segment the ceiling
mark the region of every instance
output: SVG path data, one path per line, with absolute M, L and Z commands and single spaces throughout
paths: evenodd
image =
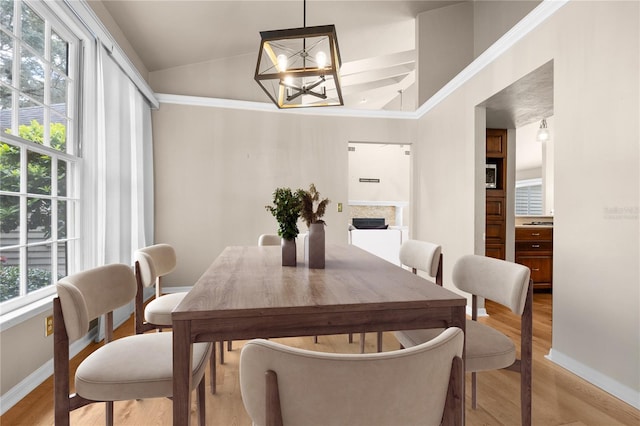
M 531 123 L 553 115 L 553 61 L 549 61 L 494 95 L 479 105 L 487 108 L 487 128 L 519 128 Z
M 245 1 L 185 0 L 103 0 L 103 4 L 150 72 L 236 56 L 257 54 L 260 41 L 259 31 L 303 27 L 303 0 L 270 1 L 266 0 Z M 434 0 L 409 1 L 399 0 L 349 0 L 345 1 L 309 0 L 306 5 L 306 26 L 332 24 L 336 26 L 343 65 L 342 73 L 346 107 L 380 109 L 399 96 L 400 91 L 414 90 L 415 72 L 415 17 L 422 12 L 458 3 L 459 0 L 438 1 Z
M 516 142 L 516 171 L 542 167 L 542 144 L 536 140 L 535 135 L 541 119 L 548 119 L 554 115 L 553 94 L 554 81 L 553 76 L 554 62 L 550 61 L 526 75 L 494 95 L 480 105 L 486 107 L 486 122 L 487 128 L 498 128 L 521 129 L 526 137 L 518 138 Z M 554 129 L 550 128 L 551 133 Z

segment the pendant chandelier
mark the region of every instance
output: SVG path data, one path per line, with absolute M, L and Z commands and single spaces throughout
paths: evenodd
M 269 97 L 280 108 L 290 108 L 343 105 L 339 71 L 341 62 L 336 33 L 334 25 L 306 27 L 306 0 L 304 0 L 303 27 L 299 28 L 267 31 L 260 32 L 261 42 L 254 78 Z

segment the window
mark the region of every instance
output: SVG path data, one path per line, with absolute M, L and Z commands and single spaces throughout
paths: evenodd
M 516 182 L 515 199 L 516 215 L 543 215 L 542 185 L 542 181 L 541 177 L 536 179 L 522 180 Z
M 77 131 L 78 127 L 77 102 L 79 66 L 79 39 L 49 11 L 44 2 L 0 0 L 0 306 L 5 313 L 53 293 L 53 285 L 59 278 L 72 272 L 78 237 L 76 232 L 78 203 L 76 180 L 78 157 Z

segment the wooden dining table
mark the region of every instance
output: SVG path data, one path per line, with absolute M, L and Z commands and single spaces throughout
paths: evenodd
M 277 246 L 228 247 L 218 256 L 172 313 L 173 329 L 173 425 L 188 425 L 190 421 L 192 344 L 196 342 L 221 342 L 225 340 L 235 340 L 385 331 L 456 326 L 465 329 L 465 314 L 466 298 L 352 245 L 326 244 L 326 265 L 324 269 L 310 269 L 299 259 L 296 267 L 281 266 L 281 248 Z

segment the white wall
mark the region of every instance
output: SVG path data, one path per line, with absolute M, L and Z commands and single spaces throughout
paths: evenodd
M 473 2 L 463 2 L 454 5 L 437 9 L 419 14 L 416 19 L 416 48 L 418 53 L 416 65 L 418 96 L 418 105 L 422 104 L 432 96 L 454 76 L 473 60 Z
M 550 60 L 554 59 L 555 189 L 553 347 L 552 359 L 627 401 L 640 407 L 640 292 L 638 207 L 639 203 L 639 51 L 639 2 L 570 2 L 461 88 L 431 110 L 420 120 L 414 153 L 416 166 L 415 173 L 415 229 L 417 238 L 442 242 L 445 255 L 445 283 L 450 282 L 451 267 L 457 258 L 478 249 L 481 222 L 476 218 L 484 216 L 484 188 L 476 183 L 478 169 L 484 166 L 482 138 L 477 135 L 478 119 L 475 106 Z
M 356 150 L 349 152 L 348 158 L 349 172 L 349 199 L 354 200 L 377 201 L 409 201 L 410 195 L 410 182 L 409 177 L 411 162 L 411 157 L 404 152 L 411 150 L 410 144 L 351 143 L 348 145 Z M 374 178 L 381 179 L 379 183 L 360 182 L 359 178 Z
M 493 0 L 477 0 L 472 2 L 473 6 L 474 23 L 473 28 L 473 44 L 474 58 L 478 56 L 482 53 L 539 4 L 541 0 L 519 0 L 515 1 Z
M 325 218 L 327 241 L 347 243 L 348 222 L 348 141 L 385 141 L 408 144 L 415 139 L 416 120 L 404 120 L 317 116 L 276 111 L 272 112 L 248 111 L 212 107 L 164 104 L 153 114 L 155 150 L 154 154 L 156 186 L 156 241 L 170 243 L 176 247 L 179 267 L 165 281 L 167 286 L 192 285 L 225 247 L 231 245 L 255 245 L 259 234 L 276 232 L 277 222 L 263 207 L 271 203 L 273 190 L 277 187 L 305 188 L 313 182 L 322 196 L 331 199 Z M 338 214 L 336 206 L 343 202 L 344 211 Z M 300 232 L 306 232 L 306 225 L 299 222 Z

